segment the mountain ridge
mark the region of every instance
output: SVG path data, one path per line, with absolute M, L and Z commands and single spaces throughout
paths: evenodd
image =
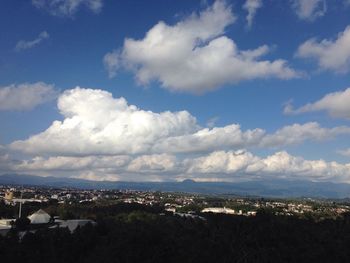
M 275 180 L 261 180 L 241 182 L 198 182 L 188 179 L 181 182 L 138 182 L 116 181 L 92 181 L 84 179 L 60 177 L 42 177 L 33 175 L 21 174 L 4 174 L 0 176 L 0 184 L 7 185 L 22 185 L 31 186 L 54 187 L 61 188 L 61 187 L 85 189 L 124 189 L 146 191 L 184 192 L 188 193 L 209 194 L 224 194 L 244 196 L 279 197 L 279 198 L 300 197 L 327 198 L 346 198 L 350 197 L 350 184 L 327 182 L 318 182 L 295 180 L 294 181 L 281 179 Z

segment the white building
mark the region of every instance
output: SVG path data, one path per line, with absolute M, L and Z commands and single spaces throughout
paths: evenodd
M 0 226 L 10 226 L 14 223 L 16 219 L 0 219 Z
M 235 214 L 235 210 L 223 207 L 224 208 L 220 207 L 209 207 L 211 208 L 206 208 L 201 211 L 203 213 L 214 213 L 231 214 Z
M 16 219 L 0 219 L 0 235 L 4 236 L 9 232 L 12 227 L 12 225 L 15 220 Z
M 30 219 L 31 224 L 46 224 L 50 222 L 51 220 L 51 216 L 43 210 L 41 209 L 29 216 L 28 217 L 29 221 Z

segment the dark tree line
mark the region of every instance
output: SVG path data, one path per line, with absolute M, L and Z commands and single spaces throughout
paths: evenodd
M 275 216 L 270 213 L 261 212 L 255 217 L 232 216 L 226 215 L 206 215 L 207 220 L 184 218 L 160 213 L 161 209 L 157 207 L 148 207 L 136 204 L 119 204 L 110 206 L 82 206 L 74 213 L 90 214 L 97 220 L 97 226 L 88 225 L 78 229 L 72 234 L 66 229 L 41 229 L 34 233 L 27 233 L 20 242 L 16 230 L 11 231 L 6 237 L 0 237 L 0 257 L 2 262 L 36 262 L 40 261 L 49 262 L 127 262 L 172 262 L 176 263 L 197 262 L 307 262 L 350 262 L 350 216 L 346 215 L 336 220 L 325 220 L 317 222 L 311 219 L 302 219 L 294 217 Z

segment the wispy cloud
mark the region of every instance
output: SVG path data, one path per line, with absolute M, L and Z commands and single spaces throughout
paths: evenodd
M 338 118 L 350 119 L 350 88 L 345 89 L 347 90 L 335 92 L 327 94 L 324 97 L 317 101 L 312 103 L 309 103 L 296 109 L 295 110 L 293 106 L 290 101 L 285 107 L 283 112 L 286 114 L 298 114 L 310 112 L 322 111 L 326 111 L 331 117 Z
M 38 9 L 42 9 L 48 12 L 52 15 L 66 17 L 64 16 L 72 17 L 81 7 L 85 7 L 95 13 L 96 13 L 100 12 L 103 6 L 103 0 L 32 0 L 32 4 Z
M 17 85 L 13 84 L 5 87 L 0 87 L 0 111 L 13 110 L 30 110 L 34 108 L 39 105 L 49 101 L 57 97 L 58 93 L 54 88 L 54 86 L 43 82 L 37 82 L 35 83 L 26 83 Z
M 325 0 L 292 0 L 292 6 L 294 9 L 296 13 L 299 18 L 300 19 L 312 22 L 313 21 L 320 17 L 321 17 L 325 14 L 327 10 L 327 6 Z
M 324 39 L 319 41 L 314 38 L 312 38 L 300 45 L 296 53 L 296 56 L 301 58 L 314 59 L 318 64 L 319 69 L 333 71 L 339 73 L 346 73 L 350 71 L 350 26 L 347 26 L 343 32 L 340 32 L 335 40 L 329 39 Z
M 120 61 L 119 56 L 120 58 L 119 52 L 115 50 L 106 54 L 103 59 L 103 63 L 105 67 L 108 72 L 109 78 L 111 78 L 115 77 L 120 66 Z
M 22 40 L 18 41 L 15 47 L 15 51 L 19 52 L 24 50 L 33 48 L 38 45 L 43 41 L 49 38 L 49 35 L 45 30 L 38 35 L 38 37 L 33 40 L 25 41 L 27 40 Z
M 254 19 L 256 14 L 257 10 L 262 7 L 263 3 L 262 4 L 262 0 L 246 0 L 245 4 L 243 5 L 243 9 L 245 9 L 248 13 L 246 17 L 248 28 L 251 28 Z
M 350 148 L 347 149 L 339 150 L 338 149 L 337 153 L 347 157 L 350 157 Z

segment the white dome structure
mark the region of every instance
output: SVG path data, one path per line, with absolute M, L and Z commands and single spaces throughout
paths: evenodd
M 51 218 L 51 216 L 43 210 L 41 209 L 29 216 L 28 217 L 28 218 L 31 222 L 31 224 L 46 224 L 50 222 Z

